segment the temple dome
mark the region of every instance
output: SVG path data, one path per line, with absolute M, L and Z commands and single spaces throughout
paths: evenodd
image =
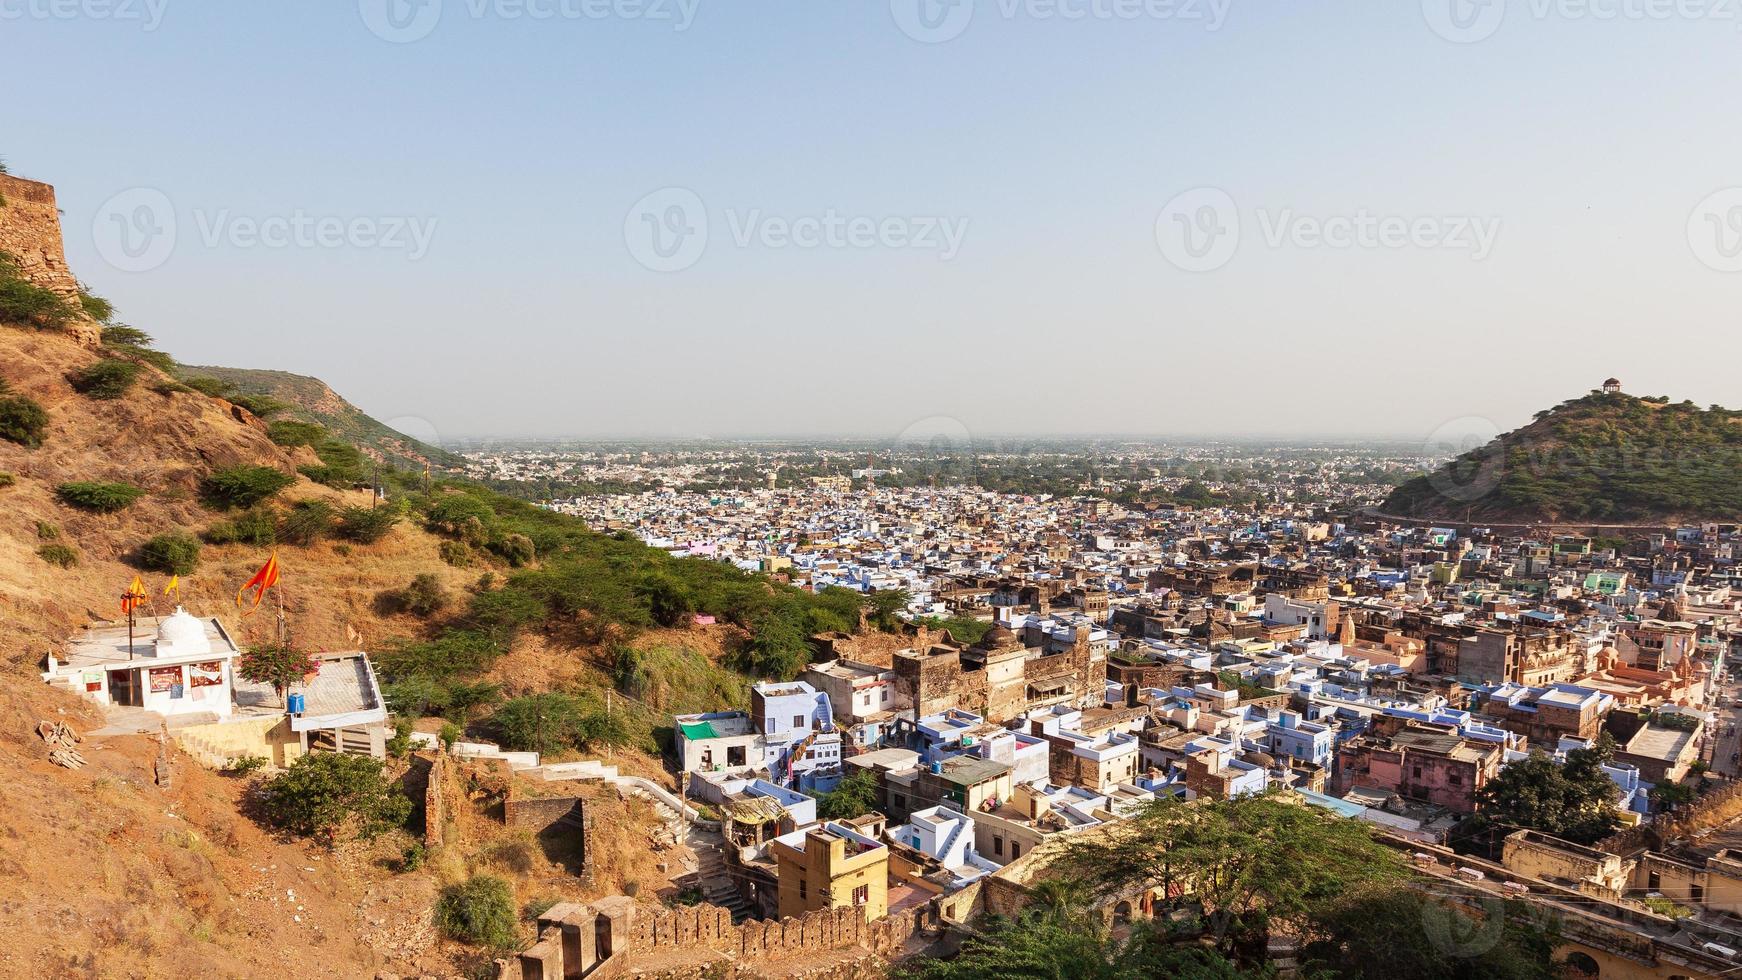
M 213 651 L 204 623 L 178 606 L 175 613 L 163 619 L 158 626 L 156 652 L 158 656 L 177 656 L 187 654 L 207 654 Z
M 1000 623 L 993 626 L 984 635 L 979 645 L 983 650 L 1004 650 L 1018 645 L 1018 641 L 1014 633 L 1006 626 Z

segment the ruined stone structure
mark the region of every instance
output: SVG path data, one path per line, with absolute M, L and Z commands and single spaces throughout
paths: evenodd
M 924 908 L 910 909 L 871 923 L 854 907 L 812 912 L 800 917 L 768 922 L 752 920 L 734 926 L 729 909 L 710 905 L 664 909 L 639 906 L 626 897 L 613 897 L 588 905 L 562 902 L 538 917 L 539 940 L 501 974 L 503 980 L 556 980 L 575 977 L 760 975 L 755 965 L 774 960 L 848 951 L 849 955 L 834 960 L 870 964 L 891 956 L 924 928 L 928 911 Z
M 78 311 L 78 283 L 66 262 L 59 214 L 53 186 L 0 173 L 0 249 L 17 260 L 26 278 L 35 284 L 60 294 Z M 81 314 L 80 319 L 68 328 L 81 343 L 94 347 L 100 342 L 100 327 Z
M 903 651 L 893 658 L 897 688 L 922 718 L 954 709 L 970 710 L 997 725 L 1032 709 L 1061 704 L 1093 707 L 1103 702 L 1107 669 L 1107 656 L 1092 646 L 1087 628 L 1078 629 L 1072 645 L 1058 654 L 1027 648 L 1011 630 L 999 624 L 988 631 L 978 644 L 965 650 L 942 643 Z
M 424 804 L 425 821 L 424 842 L 426 847 L 438 847 L 444 842 L 446 825 L 448 818 L 447 787 L 448 769 L 446 752 L 435 752 L 430 757 L 430 767 L 427 777 Z

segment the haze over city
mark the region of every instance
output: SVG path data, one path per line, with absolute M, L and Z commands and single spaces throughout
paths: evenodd
M 21 5 L 31 43 L 7 45 L 0 80 L 34 91 L 53 75 L 56 100 L 18 100 L 7 109 L 7 163 L 58 185 L 71 267 L 189 363 L 285 369 L 321 377 L 373 415 L 425 437 L 886 436 L 939 417 L 973 433 L 1428 437 L 1449 420 L 1475 416 L 1502 431 L 1619 373 L 1633 392 L 1732 404 L 1742 339 L 1728 324 L 1742 281 L 1726 269 L 1737 234 L 1725 198 L 1742 138 L 1719 107 L 1742 80 L 1735 24 L 1716 10 L 1696 18 L 1513 5 L 1501 20 L 1459 29 L 1434 3 L 1340 6 L 1258 3 L 987 5 L 920 18 L 915 4 L 683 4 L 399 6 L 138 4 L 132 16 L 64 18 Z

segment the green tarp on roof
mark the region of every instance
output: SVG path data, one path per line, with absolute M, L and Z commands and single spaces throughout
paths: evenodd
M 720 737 L 709 722 L 684 722 L 679 724 L 685 738 L 691 740 L 710 739 Z

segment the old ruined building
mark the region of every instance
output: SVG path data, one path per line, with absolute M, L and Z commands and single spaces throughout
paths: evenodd
M 902 698 L 913 706 L 917 718 L 940 714 L 955 709 L 970 711 L 995 724 L 1002 724 L 1030 710 L 1058 705 L 1094 706 L 1104 699 L 1107 670 L 1106 655 L 1091 643 L 1088 625 L 1079 623 L 1068 649 L 1050 654 L 1045 647 L 1029 647 L 1011 630 L 1000 623 L 987 632 L 979 643 L 966 649 L 946 644 L 902 651 L 894 657 L 896 684 Z
M 0 223 L 0 251 L 16 261 L 25 278 L 34 284 L 59 294 L 78 315 L 66 328 L 83 345 L 94 348 L 100 341 L 101 327 L 83 314 L 79 304 L 79 284 L 67 265 L 54 187 L 46 184 L 0 173 L 0 208 L 6 213 Z

